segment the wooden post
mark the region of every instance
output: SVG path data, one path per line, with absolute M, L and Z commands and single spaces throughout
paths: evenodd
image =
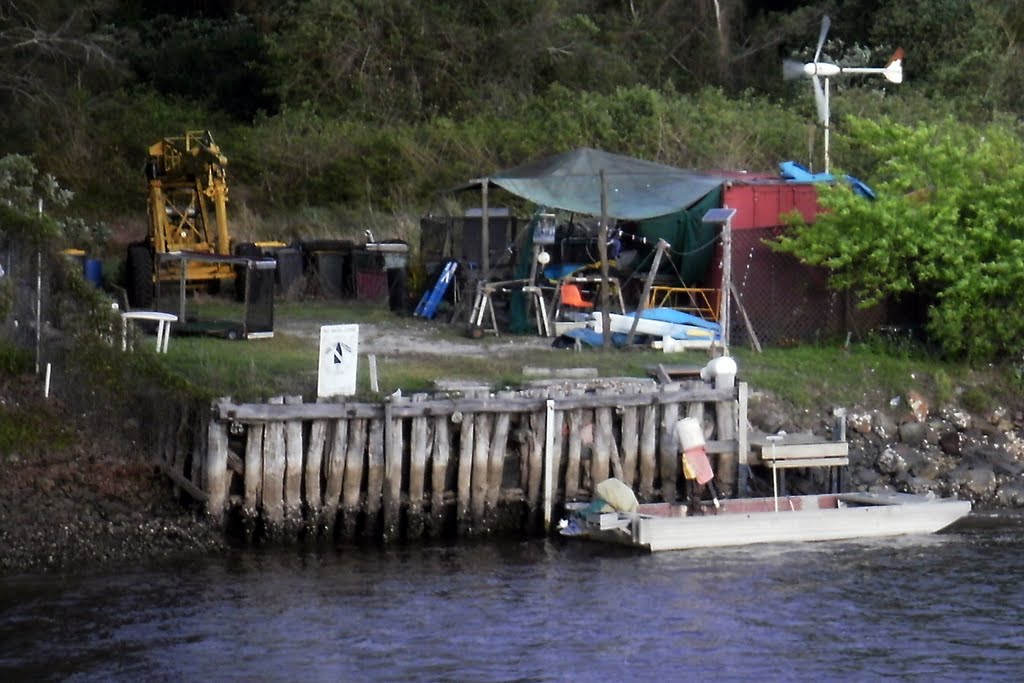
M 303 425 L 301 420 L 295 419 L 286 421 L 284 426 L 285 446 L 285 459 L 284 500 L 286 515 L 289 522 L 296 522 L 301 515 L 301 497 L 303 478 L 303 457 L 304 453 L 303 434 Z M 303 402 L 301 396 L 287 396 L 284 404 L 291 405 L 297 405 Z
M 325 449 L 327 429 L 327 420 L 314 420 L 311 427 L 310 436 L 305 459 L 304 482 L 304 489 L 305 501 L 310 512 L 309 519 L 311 524 L 319 519 L 324 502 L 321 484 L 321 471 L 323 467 L 323 457 Z M 335 507 L 337 502 L 335 497 Z
M 457 476 L 458 493 L 457 498 L 457 517 L 460 536 L 468 531 L 470 524 L 470 501 L 473 464 L 475 421 L 473 414 L 465 414 L 458 413 L 460 424 L 460 442 Z
M 493 418 L 489 413 L 480 412 L 475 415 L 475 435 L 472 462 L 471 505 L 472 522 L 471 533 L 477 534 L 484 530 L 483 522 L 488 485 L 488 472 L 491 428 Z
M 263 465 L 263 445 L 265 426 L 261 424 L 248 424 L 247 429 L 247 434 L 244 458 L 244 482 L 243 487 L 244 491 L 243 508 L 245 517 L 250 520 L 254 519 L 257 514 L 257 509 L 262 499 Z
M 268 532 L 272 536 L 278 533 L 284 516 L 284 480 L 286 463 L 284 427 L 282 422 L 272 421 L 266 424 L 263 447 L 263 467 L 262 506 L 268 526 Z M 274 397 L 267 402 L 274 405 L 284 404 L 284 397 Z
M 385 405 L 385 445 L 384 458 L 385 462 L 383 500 L 384 507 L 383 530 L 383 541 L 389 542 L 397 538 L 400 528 L 400 512 L 404 443 L 402 418 L 395 419 L 392 415 L 393 402 L 389 400 Z
M 324 467 L 326 484 L 324 498 L 323 520 L 328 531 L 332 531 L 336 523 L 341 493 L 345 479 L 346 462 L 348 457 L 346 451 L 349 426 L 349 421 L 343 417 L 333 421 L 334 425 L 330 447 Z
M 593 431 L 594 438 L 591 461 L 591 492 L 593 492 L 596 485 L 609 477 L 610 453 L 613 439 L 612 430 L 610 408 L 603 407 L 595 409 L 595 419 Z
M 205 466 L 205 488 L 209 495 L 206 509 L 208 514 L 219 524 L 223 521 L 227 500 L 229 477 L 227 468 L 228 448 L 228 425 L 224 422 L 212 418 L 208 420 L 207 431 L 207 440 L 208 444 L 207 459 Z
M 655 251 L 651 266 L 646 279 L 644 285 L 638 306 L 635 312 L 625 344 L 627 347 L 632 345 L 637 327 L 642 313 L 645 310 L 652 286 L 660 265 L 660 261 L 665 250 L 670 245 L 663 239 L 659 239 Z
M 425 414 L 413 418 L 411 423 L 410 444 L 410 462 L 408 490 L 408 537 L 412 539 L 422 536 L 424 527 L 423 512 L 424 486 L 426 471 L 426 466 L 432 443 L 429 433 L 429 423 Z M 427 395 L 420 393 L 412 397 L 412 403 L 420 403 L 427 399 Z
M 500 491 L 503 479 L 504 468 L 511 415 L 504 411 L 497 414 L 494 423 L 494 430 L 490 447 L 488 467 L 488 482 L 485 503 L 485 509 L 489 526 L 492 522 L 497 509 Z M 498 401 L 514 397 L 514 392 L 508 391 L 498 393 Z
M 663 407 L 662 425 L 660 438 L 659 457 L 661 480 L 661 488 L 662 500 L 669 503 L 676 501 L 678 491 L 677 478 L 681 466 L 675 434 L 675 425 L 679 417 L 679 403 L 665 403 Z M 664 386 L 668 390 L 675 390 L 679 388 L 678 382 Z
M 656 470 L 656 450 L 658 427 L 656 405 L 643 406 L 641 414 L 641 424 L 639 454 L 640 458 L 640 475 L 638 496 L 642 502 L 649 502 L 653 499 L 654 485 Z
M 347 426 L 348 436 L 348 442 L 345 451 L 343 484 L 342 488 L 343 536 L 346 540 L 354 539 L 358 520 L 361 489 L 367 449 L 367 420 L 357 418 L 344 421 Z M 336 429 L 342 429 L 342 420 L 338 420 Z M 335 521 L 333 517 L 328 520 L 332 526 Z
M 440 536 L 444 528 L 446 514 L 445 500 L 450 452 L 450 434 L 448 416 L 444 415 L 436 419 L 434 425 L 434 445 L 431 478 L 432 495 L 431 500 L 431 514 L 430 535 L 435 538 Z
M 569 425 L 567 465 L 565 479 L 565 502 L 575 501 L 579 495 L 582 445 L 582 432 L 583 410 L 575 409 L 569 413 L 568 420 Z
M 364 534 L 371 537 L 376 536 L 378 524 L 378 517 L 381 507 L 385 465 L 385 429 L 384 425 L 386 418 L 375 418 L 370 420 L 369 433 L 369 441 L 367 451 L 367 483 L 366 500 L 364 508 L 366 521 L 364 529 Z
M 527 442 L 529 457 L 529 472 L 527 489 L 528 511 L 528 531 L 532 533 L 537 529 L 537 523 L 541 502 L 541 488 L 543 472 L 543 462 L 545 415 L 544 411 L 529 413 L 529 437 Z
M 718 454 L 718 469 L 716 476 L 720 483 L 719 492 L 721 496 L 726 498 L 735 497 L 737 480 L 737 454 L 734 449 Z M 735 440 L 736 436 L 736 424 L 735 401 L 718 401 L 715 406 L 716 410 L 716 425 L 718 440 L 725 442 Z
M 622 409 L 621 426 L 621 449 L 623 473 L 622 478 L 623 482 L 632 487 L 637 477 L 637 471 L 639 444 L 639 437 L 637 428 L 638 412 L 636 406 L 627 406 Z

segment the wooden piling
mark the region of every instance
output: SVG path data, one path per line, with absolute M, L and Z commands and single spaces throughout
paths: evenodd
M 493 527 L 494 518 L 497 512 L 498 501 L 504 473 L 504 469 L 511 414 L 507 412 L 500 412 L 494 419 L 494 427 L 489 449 L 487 471 L 487 486 L 485 497 L 484 513 L 487 528 Z M 515 392 L 502 392 L 497 395 L 499 400 L 507 400 L 513 396 Z
M 423 517 L 424 486 L 426 474 L 426 467 L 432 445 L 432 440 L 429 433 L 429 419 L 424 415 L 412 419 L 410 437 L 410 464 L 408 488 L 407 529 L 407 535 L 410 539 L 422 536 L 425 524 Z M 423 402 L 428 397 L 424 394 L 417 394 L 412 397 L 413 403 Z
M 458 533 L 462 535 L 468 532 L 470 525 L 470 500 L 473 465 L 475 422 L 473 414 L 463 414 L 459 412 L 452 417 L 457 416 L 460 424 L 457 484 L 457 511 Z
M 310 436 L 306 451 L 303 487 L 302 494 L 309 513 L 308 519 L 312 525 L 321 523 L 321 515 L 324 503 L 324 494 L 325 490 L 322 484 L 322 470 L 324 470 L 324 456 L 328 427 L 328 423 L 325 419 L 311 421 Z M 337 505 L 336 495 L 333 504 Z
M 205 452 L 207 460 L 206 465 L 203 469 L 205 476 L 205 489 L 209 496 L 206 509 L 215 523 L 222 523 L 226 506 L 230 477 L 227 470 L 228 448 L 228 424 L 222 421 L 207 418 L 207 445 Z
M 332 420 L 332 431 L 330 445 L 327 452 L 326 459 L 323 464 L 325 488 L 321 523 L 328 533 L 332 533 L 337 520 L 338 511 L 341 493 L 344 485 L 348 458 L 348 442 L 349 420 L 345 419 Z
M 265 425 L 260 423 L 248 424 L 246 435 L 246 442 L 244 458 L 244 491 L 243 508 L 244 516 L 250 521 L 255 519 L 257 511 L 262 499 L 263 471 L 263 446 Z
M 301 519 L 304 448 L 303 439 L 303 426 L 301 420 L 293 419 L 285 422 L 284 428 L 285 450 L 285 465 L 283 498 L 285 519 L 291 524 L 297 524 Z M 287 396 L 284 400 L 286 405 L 302 405 L 302 396 Z
M 623 407 L 621 419 L 621 437 L 622 481 L 632 487 L 637 479 L 638 455 L 639 451 L 638 418 L 638 409 L 634 406 Z
M 529 413 L 529 427 L 527 443 L 528 455 L 528 482 L 526 491 L 528 512 L 528 529 L 532 531 L 538 528 L 538 521 L 541 508 L 541 489 L 543 473 L 543 460 L 546 418 L 544 411 Z
M 342 421 L 347 425 L 348 439 L 345 455 L 342 495 L 343 525 L 343 539 L 348 540 L 354 539 L 359 515 L 363 475 L 365 468 L 367 470 L 368 420 L 356 418 L 349 421 L 338 420 L 340 430 Z M 331 524 L 335 523 L 332 517 Z
M 493 417 L 490 413 L 480 412 L 475 415 L 475 435 L 473 447 L 471 482 L 471 533 L 478 534 L 484 531 L 484 516 L 489 479 L 488 474 L 489 459 L 491 442 L 490 438 L 493 421 Z
M 583 411 L 579 409 L 569 411 L 568 417 L 569 430 L 568 439 L 567 465 L 564 483 L 565 500 L 569 502 L 577 500 L 579 496 L 582 444 L 582 429 Z
M 681 466 L 678 447 L 676 443 L 675 425 L 679 418 L 679 405 L 675 403 L 667 403 L 662 406 L 662 425 L 658 453 L 661 477 L 661 496 L 663 501 L 671 503 L 676 501 L 678 492 L 677 479 Z M 668 391 L 679 386 L 674 384 L 665 387 Z
M 641 502 L 651 502 L 654 498 L 654 490 L 656 470 L 656 449 L 658 429 L 657 408 L 652 404 L 641 409 L 641 417 L 639 447 L 640 469 L 640 475 L 638 491 L 638 497 Z
M 376 537 L 379 524 L 378 518 L 381 508 L 383 492 L 385 461 L 384 449 L 385 423 L 385 418 L 376 418 L 370 420 L 367 454 L 367 483 L 366 500 L 364 508 L 365 518 L 364 535 L 371 537 Z
M 592 494 L 597 484 L 609 478 L 610 458 L 612 443 L 611 409 L 607 407 L 602 407 L 595 410 L 591 464 L 591 475 L 590 490 Z
M 263 467 L 262 506 L 267 524 L 267 532 L 269 536 L 276 536 L 280 531 L 284 516 L 284 480 L 286 465 L 286 455 L 284 423 L 279 421 L 267 423 L 264 435 L 263 452 Z M 284 404 L 284 397 L 274 397 L 268 402 L 273 405 Z
M 447 490 L 450 452 L 450 432 L 448 415 L 435 418 L 433 431 L 434 441 L 431 480 L 430 536 L 434 538 L 440 537 L 444 529 L 446 516 L 445 494 Z
M 403 421 L 393 416 L 393 402 L 389 401 L 385 406 L 385 436 L 383 498 L 384 513 L 383 518 L 383 540 L 388 543 L 398 538 L 400 527 L 401 497 L 404 443 Z

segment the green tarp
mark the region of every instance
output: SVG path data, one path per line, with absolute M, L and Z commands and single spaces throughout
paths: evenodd
M 600 173 L 604 171 L 607 202 L 607 216 L 614 219 L 641 220 L 676 213 L 690 206 L 723 184 L 723 178 L 680 169 L 674 167 L 590 148 L 579 148 L 572 151 L 534 161 L 515 168 L 499 172 L 458 189 L 469 189 L 487 182 L 540 205 L 583 215 L 602 216 Z

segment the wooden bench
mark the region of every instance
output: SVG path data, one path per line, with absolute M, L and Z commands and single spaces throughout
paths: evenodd
M 751 465 L 762 465 L 774 469 L 805 467 L 826 467 L 845 466 L 849 464 L 847 441 L 832 441 L 809 434 L 793 434 L 781 435 L 751 434 L 749 440 L 752 456 Z
M 780 491 L 786 495 L 785 470 L 791 468 L 820 467 L 828 468 L 828 487 L 831 492 L 839 492 L 842 487 L 840 470 L 832 469 L 848 465 L 848 443 L 844 441 L 833 441 L 809 434 L 772 435 L 757 433 L 750 435 L 749 440 L 751 452 L 750 464 L 767 466 L 772 472 L 773 491 L 777 502 Z M 782 469 L 781 483 L 779 473 Z

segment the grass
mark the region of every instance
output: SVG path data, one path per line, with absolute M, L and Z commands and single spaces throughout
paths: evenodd
M 934 408 L 958 404 L 978 412 L 1015 400 L 1020 383 L 1013 384 L 1014 373 L 991 366 L 979 368 L 938 360 L 923 352 L 891 351 L 876 343 L 848 345 L 809 345 L 790 348 L 766 348 L 762 354 L 738 347 L 731 349 L 739 364 L 739 378 L 756 391 L 769 392 L 798 409 L 817 410 L 831 406 L 854 408 L 905 406 L 910 391 L 922 394 Z M 430 340 L 486 345 L 495 341 L 489 337 L 475 341 L 467 339 L 462 326 L 396 315 L 380 304 L 324 301 L 276 304 L 277 331 L 271 340 L 233 341 L 203 337 L 175 337 L 169 355 L 153 357 L 163 370 L 188 382 L 199 396 L 230 396 L 238 400 L 261 400 L 272 395 L 301 394 L 309 401 L 316 393 L 318 340 L 307 332 L 320 324 L 365 323 L 394 326 L 396 332 Z M 667 355 L 655 350 L 586 350 L 582 351 L 538 349 L 536 345 L 524 345 L 523 349 L 504 355 L 433 354 L 410 352 L 377 354 L 379 394 L 370 393 L 370 372 L 365 357 L 360 362 L 357 383 L 360 398 L 371 399 L 401 389 L 403 393 L 432 390 L 437 379 L 485 382 L 495 387 L 518 386 L 524 382 L 523 366 L 540 366 L 553 368 L 594 367 L 601 376 L 648 376 L 648 369 L 658 364 L 703 366 L 709 358 L 704 351 Z M 529 336 L 502 335 L 499 341 L 528 340 Z

